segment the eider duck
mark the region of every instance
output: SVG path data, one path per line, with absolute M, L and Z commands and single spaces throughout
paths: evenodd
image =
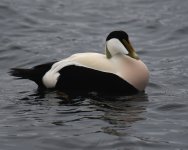
M 10 72 L 12 76 L 18 77 L 20 79 L 28 79 L 33 81 L 37 84 L 39 88 L 46 89 L 54 89 L 69 93 L 90 92 L 95 92 L 100 93 L 111 94 L 132 95 L 144 90 L 148 82 L 149 72 L 145 64 L 143 63 L 134 49 L 130 41 L 127 33 L 123 31 L 113 31 L 107 36 L 105 46 L 105 54 L 95 53 L 90 52 L 73 54 L 73 55 L 67 58 L 57 61 L 39 65 L 29 69 L 12 68 Z

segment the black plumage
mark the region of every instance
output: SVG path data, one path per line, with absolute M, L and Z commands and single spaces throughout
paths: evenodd
M 69 93 L 77 93 L 77 94 L 81 93 L 96 92 L 101 94 L 124 95 L 129 95 L 138 93 L 138 90 L 130 84 L 116 75 L 111 73 L 104 72 L 88 68 L 80 66 L 73 65 L 69 65 L 69 66 L 64 67 L 59 71 L 60 75 L 58 79 L 57 83 L 54 89 L 64 91 L 62 92 Z M 46 72 L 50 70 L 52 66 L 55 62 L 52 62 L 48 63 L 36 66 L 30 69 L 26 69 L 12 68 L 10 72 L 12 76 L 18 77 L 18 79 L 28 79 L 33 81 L 37 84 L 39 89 L 43 89 L 47 88 L 43 85 L 42 79 Z
M 48 62 L 50 63 L 46 63 L 44 64 L 38 65 L 29 69 L 13 68 L 11 69 L 9 73 L 11 74 L 9 75 L 11 75 L 18 78 L 19 79 L 28 79 L 33 81 L 37 84 L 39 88 L 45 88 L 44 84 L 42 83 L 42 79 L 46 72 L 50 70 L 52 66 L 55 62 Z
M 100 71 L 80 66 L 72 65 L 70 65 L 63 68 L 59 71 L 60 75 L 60 76 L 56 85 L 56 89 L 61 89 L 62 91 L 69 92 L 76 92 L 80 93 L 85 92 L 90 92 L 92 91 L 100 93 L 109 94 L 127 95 L 134 94 L 138 93 L 138 90 L 130 84 L 121 78 L 114 74 Z

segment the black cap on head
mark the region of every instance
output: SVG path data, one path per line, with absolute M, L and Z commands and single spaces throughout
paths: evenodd
M 114 31 L 109 34 L 106 39 L 106 41 L 107 41 L 113 38 L 119 39 L 121 42 L 123 38 L 124 39 L 125 39 L 127 42 L 129 38 L 127 33 L 126 32 L 119 30 L 121 31 Z

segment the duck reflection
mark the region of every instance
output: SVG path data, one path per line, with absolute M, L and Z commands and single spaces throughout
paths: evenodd
M 95 132 L 102 132 L 108 134 L 119 136 L 123 136 L 127 134 L 126 132 L 128 128 L 138 121 L 144 120 L 145 118 L 143 114 L 146 110 L 148 103 L 148 97 L 146 93 L 141 93 L 137 95 L 131 96 L 123 96 L 119 97 L 111 96 L 100 96 L 94 93 L 91 93 L 86 96 L 70 96 L 64 93 L 56 91 L 36 91 L 33 93 L 31 93 L 20 100 L 25 101 L 25 103 L 49 106 L 56 106 L 58 109 L 57 114 L 61 114 L 61 119 L 55 120 L 51 124 L 55 124 L 54 122 L 64 122 L 65 125 L 67 120 L 64 120 L 63 115 L 65 113 L 64 109 L 66 109 L 66 114 L 67 116 L 67 107 L 75 106 L 73 111 L 71 108 L 70 116 L 74 114 L 74 115 L 79 117 L 79 123 L 83 124 L 85 119 L 91 122 L 104 122 L 99 125 L 101 129 Z M 26 94 L 25 92 L 21 94 Z M 63 106 L 68 106 L 66 107 L 61 107 Z M 69 119 L 69 124 L 71 121 Z
M 126 135 L 126 128 L 131 127 L 133 123 L 137 122 L 138 121 L 145 120 L 145 119 L 144 115 L 142 115 L 146 110 L 148 103 L 148 97 L 145 93 L 141 93 L 141 94 L 133 96 L 117 97 L 111 97 L 108 101 L 108 99 L 102 101 L 100 100 L 91 101 L 98 107 L 97 109 L 102 111 L 105 113 L 104 114 L 101 119 L 105 120 L 104 121 L 109 123 L 109 125 L 105 127 L 102 127 L 103 132 L 106 133 L 119 136 L 122 135 Z
M 40 90 L 36 90 L 31 92 L 30 91 L 20 92 L 20 94 L 23 94 L 23 97 L 19 99 L 25 103 L 30 104 L 36 105 L 34 104 L 41 105 L 45 105 L 47 103 L 50 107 L 50 105 L 54 105 L 58 106 L 63 105 L 74 102 L 74 100 L 70 99 L 70 98 L 67 94 L 62 92 L 56 91 L 46 90 L 48 91 Z

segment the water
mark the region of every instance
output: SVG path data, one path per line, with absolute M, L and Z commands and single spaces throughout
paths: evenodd
M 0 72 L 1 76 L 0 83 L 0 149 L 5 150 L 43 150 L 70 149 L 81 150 L 85 149 L 120 150 L 157 150 L 161 149 L 170 150 L 181 150 L 188 149 L 187 139 L 188 139 L 188 74 L 187 63 L 188 55 L 187 51 L 188 43 L 188 1 L 170 0 L 119 0 L 115 1 L 111 0 L 76 0 L 14 0 L 1 0 L 0 5 Z M 16 80 L 11 77 L 7 73 L 11 67 L 31 67 L 38 64 L 64 58 L 74 53 L 90 51 L 97 52 L 103 52 L 105 38 L 108 33 L 117 29 L 122 29 L 129 33 L 131 40 L 139 55 L 149 68 L 150 72 L 150 81 L 145 93 L 129 97 L 108 97 L 104 98 L 96 96 L 88 97 L 76 97 L 68 102 L 61 92 L 52 92 L 38 93 L 35 85 L 31 82 L 23 80 Z

